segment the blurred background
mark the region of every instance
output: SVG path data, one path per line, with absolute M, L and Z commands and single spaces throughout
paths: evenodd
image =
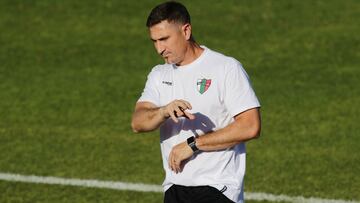
M 158 132 L 143 134 L 132 134 L 130 123 L 133 108 L 143 89 L 147 75 L 153 66 L 163 62 L 156 52 L 149 38 L 145 23 L 150 10 L 163 1 L 100 1 L 0 0 L 0 172 L 17 174 L 146 183 L 160 185 L 164 177 L 161 160 Z M 262 0 L 248 1 L 242 0 L 214 1 L 179 1 L 186 5 L 192 17 L 193 32 L 197 42 L 217 51 L 236 58 L 241 62 L 251 78 L 253 86 L 262 105 L 262 134 L 260 139 L 247 143 L 247 168 L 245 191 L 331 199 L 355 200 L 360 201 L 360 117 L 360 2 L 356 0 L 274 1 Z M 164 194 L 74 187 L 0 181 L 0 202 L 161 202 Z

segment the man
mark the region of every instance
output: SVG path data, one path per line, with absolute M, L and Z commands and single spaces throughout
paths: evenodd
M 155 7 L 151 12 L 147 20 L 150 37 L 154 44 L 156 50 L 165 60 L 165 64 L 155 66 L 149 75 L 142 95 L 136 104 L 132 120 L 132 127 L 135 132 L 143 132 L 152 131 L 160 127 L 160 137 L 163 165 L 166 175 L 163 185 L 165 193 L 164 202 L 174 203 L 181 202 L 187 203 L 232 202 L 243 202 L 243 184 L 245 169 L 245 147 L 244 142 L 260 136 L 260 124 L 259 103 L 251 86 L 247 75 L 240 63 L 233 58 L 225 56 L 206 47 L 198 45 L 193 38 L 188 10 L 182 4 L 175 2 L 166 2 Z

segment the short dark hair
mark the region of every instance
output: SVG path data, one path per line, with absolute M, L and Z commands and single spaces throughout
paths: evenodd
M 152 9 L 152 10 L 149 15 L 147 20 L 146 25 L 149 28 L 165 20 L 167 20 L 170 22 L 172 22 L 184 24 L 189 23 L 190 25 L 190 16 L 185 6 L 180 3 L 174 1 L 170 1 L 161 4 Z

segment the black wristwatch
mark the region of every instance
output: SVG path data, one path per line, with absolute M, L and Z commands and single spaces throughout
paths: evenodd
M 193 152 L 197 152 L 199 150 L 196 146 L 196 143 L 195 138 L 193 135 L 191 138 L 190 136 L 187 140 L 187 143 L 193 151 Z

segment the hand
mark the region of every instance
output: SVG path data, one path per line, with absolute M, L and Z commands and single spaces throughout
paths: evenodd
M 187 109 L 191 110 L 192 108 L 191 104 L 188 102 L 184 100 L 174 100 L 165 106 L 161 108 L 163 116 L 167 118 L 167 117 L 171 117 L 172 120 L 176 123 L 178 123 L 178 121 L 177 117 L 184 116 L 191 120 L 195 119 L 195 116 L 192 114 L 186 111 Z
M 172 170 L 177 173 L 182 171 L 181 163 L 181 162 L 189 158 L 193 155 L 193 151 L 190 146 L 189 147 L 186 141 L 185 141 L 173 147 L 170 153 L 168 161 L 169 167 Z

